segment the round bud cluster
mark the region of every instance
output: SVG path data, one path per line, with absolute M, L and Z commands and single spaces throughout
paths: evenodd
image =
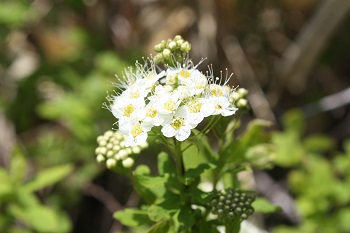
M 96 158 L 99 163 L 105 163 L 108 169 L 112 169 L 125 168 L 130 169 L 134 164 L 134 159 L 135 155 L 140 153 L 142 149 L 146 148 L 148 146 L 147 142 L 141 145 L 137 145 L 129 147 L 125 147 L 125 142 L 124 144 L 125 137 L 123 134 L 117 131 L 113 131 L 109 130 L 102 135 L 97 137 L 97 141 L 99 145 L 96 149 L 95 152 L 97 156 Z
M 248 102 L 246 97 L 247 97 L 248 92 L 249 91 L 244 88 L 240 88 L 230 94 L 230 100 L 231 104 L 239 108 L 243 109 L 247 109 L 248 107 Z
M 223 221 L 234 221 L 232 220 L 237 219 L 241 222 L 246 219 L 254 213 L 254 208 L 251 206 L 256 197 L 255 193 L 250 191 L 244 191 L 237 189 L 233 189 L 231 188 L 226 190 L 226 192 L 219 195 L 211 201 L 212 209 L 212 213 L 218 215 L 219 219 Z
M 154 46 L 154 50 L 159 53 L 154 57 L 154 59 L 155 63 L 159 63 L 162 62 L 166 64 L 170 64 L 174 63 L 174 60 L 180 62 L 184 59 L 186 55 L 191 49 L 191 44 L 187 41 L 185 41 L 180 35 L 176 35 L 173 39 L 163 40 L 158 44 Z

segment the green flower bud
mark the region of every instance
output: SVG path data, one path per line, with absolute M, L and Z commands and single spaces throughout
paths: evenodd
M 244 108 L 248 106 L 248 101 L 245 99 L 240 99 L 236 102 L 236 106 L 240 108 Z
M 157 52 L 162 52 L 163 48 L 164 50 L 164 45 L 162 44 L 158 44 L 154 46 L 154 50 Z
M 168 48 L 173 51 L 177 48 L 177 45 L 175 41 L 171 41 L 168 45 Z
M 177 35 L 174 37 L 174 41 L 183 40 L 182 36 L 181 35 Z
M 164 59 L 169 60 L 171 59 L 172 53 L 170 49 L 164 49 L 162 53 L 162 54 L 164 58 Z
M 248 90 L 244 88 L 239 88 L 237 91 L 237 93 L 239 93 L 242 99 L 244 97 L 248 94 Z
M 185 41 L 182 39 L 180 39 L 176 41 L 177 45 L 181 47 L 182 45 Z
M 182 43 L 180 46 L 181 51 L 185 52 L 189 52 L 191 49 L 191 44 L 190 43 L 186 41 L 187 42 Z
M 153 59 L 156 64 L 157 64 L 164 61 L 164 57 L 163 57 L 162 53 L 160 53 L 156 55 Z

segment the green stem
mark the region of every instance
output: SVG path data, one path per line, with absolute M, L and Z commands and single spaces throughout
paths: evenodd
M 183 194 L 184 190 L 183 181 L 182 181 L 184 174 L 184 167 L 182 154 L 181 147 L 181 142 L 174 139 L 174 144 L 175 148 L 174 153 L 174 157 L 176 165 L 176 169 L 179 182 L 179 190 L 181 195 Z
M 239 233 L 240 231 L 240 223 L 241 223 L 238 218 L 233 219 L 235 220 L 226 223 L 225 225 L 226 229 L 226 233 Z

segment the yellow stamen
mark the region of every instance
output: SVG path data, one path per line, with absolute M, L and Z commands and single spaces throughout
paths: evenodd
M 176 106 L 176 102 L 172 100 L 169 100 L 164 103 L 164 107 L 165 109 L 170 111 L 174 110 L 175 106 Z
M 196 113 L 200 112 L 202 105 L 201 103 L 195 100 L 193 101 L 191 101 L 188 105 L 189 109 L 192 113 Z
M 135 137 L 142 133 L 142 129 L 141 125 L 136 125 L 132 127 L 131 132 L 132 136 Z
M 174 129 L 179 130 L 184 124 L 184 120 L 182 118 L 178 117 L 174 119 L 173 120 L 171 123 L 171 125 Z
M 130 116 L 133 112 L 135 109 L 133 105 L 131 104 L 127 105 L 124 109 L 124 113 L 122 114 L 127 117 L 131 117 Z
M 151 108 L 147 110 L 146 115 L 148 117 L 149 117 L 153 118 L 157 116 L 157 110 L 153 108 Z

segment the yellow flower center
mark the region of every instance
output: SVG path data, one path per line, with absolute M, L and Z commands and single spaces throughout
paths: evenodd
M 216 87 L 212 87 L 214 88 L 211 88 L 210 93 L 211 91 L 211 94 L 217 97 L 219 97 L 223 95 L 223 93 L 220 88 Z
M 184 120 L 182 118 L 178 117 L 174 119 L 173 120 L 171 123 L 171 125 L 174 129 L 179 130 L 184 124 Z
M 175 107 L 176 106 L 176 102 L 172 100 L 169 100 L 164 103 L 164 108 L 167 110 L 172 111 Z
M 151 108 L 147 110 L 146 115 L 148 117 L 149 117 L 153 118 L 157 116 L 157 110 L 153 108 Z
M 222 109 L 222 106 L 221 106 L 217 104 L 215 107 L 215 109 L 219 109 L 218 110 Z
M 197 89 L 202 89 L 206 86 L 199 84 L 198 84 L 194 87 Z
M 122 114 L 127 117 L 131 117 L 130 116 L 133 112 L 135 109 L 133 105 L 131 104 L 127 105 L 124 109 L 124 113 Z
M 200 102 L 196 101 L 191 101 L 188 105 L 189 109 L 192 113 L 196 113 L 200 112 L 202 105 Z
M 181 76 L 187 79 L 188 78 L 190 77 L 190 72 L 186 70 L 181 70 L 179 74 Z
M 136 125 L 132 127 L 131 132 L 132 136 L 135 137 L 142 133 L 142 129 L 141 125 Z

